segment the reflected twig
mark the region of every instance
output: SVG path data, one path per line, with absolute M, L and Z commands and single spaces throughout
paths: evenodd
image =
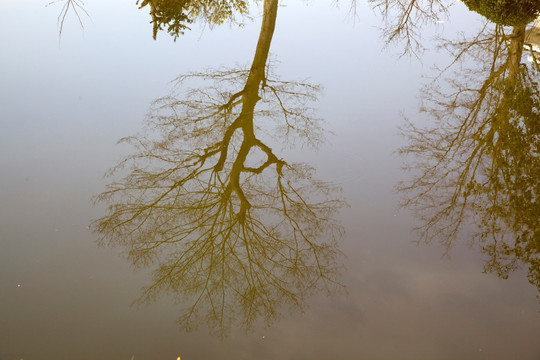
M 46 5 L 48 6 L 55 3 L 62 2 L 64 3 L 60 12 L 57 19 L 59 26 L 59 35 L 61 36 L 67 15 L 70 11 L 74 12 L 81 27 L 81 28 L 85 28 L 81 17 L 80 11 L 88 16 L 90 16 L 88 12 L 83 8 L 84 2 L 81 0 L 55 0 Z

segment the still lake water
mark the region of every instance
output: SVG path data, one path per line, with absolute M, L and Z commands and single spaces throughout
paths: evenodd
M 317 291 L 306 298 L 304 312 L 293 311 L 268 324 L 259 319 L 248 332 L 241 326 L 233 326 L 223 339 L 211 334 L 203 321 L 198 329 L 186 333 L 176 324 L 183 304 L 164 294 L 146 306 L 130 306 L 140 295 L 141 287 L 150 284 L 152 266 L 135 271 L 122 255 L 123 248 L 98 247 L 90 222 L 106 214 L 105 204 L 92 205 L 90 198 L 104 191 L 111 179 L 102 175 L 133 149 L 117 140 L 143 131 L 145 116 L 153 100 L 171 93 L 171 81 L 181 74 L 234 67 L 250 68 L 262 20 L 262 4 L 252 6 L 252 20 L 245 19 L 245 26 L 194 27 L 175 42 L 164 32 L 152 41 L 148 12 L 139 10 L 133 2 L 88 1 L 84 6 L 90 17 L 82 14 L 83 30 L 71 13 L 60 39 L 56 22 L 61 5 L 37 1 L 2 0 L 0 7 L 0 125 L 0 360 L 26 359 L 328 359 L 540 359 L 540 304 L 536 288 L 527 281 L 527 266 L 512 272 L 507 280 L 483 272 L 486 256 L 477 245 L 469 246 L 467 236 L 460 235 L 446 258 L 444 246 L 413 243 L 419 236 L 411 230 L 419 223 L 409 209 L 398 209 L 400 194 L 395 191 L 396 184 L 408 176 L 402 169 L 404 159 L 396 153 L 406 142 L 397 129 L 405 123 L 401 112 L 418 125 L 429 119 L 418 113 L 421 86 L 434 74 L 433 65 L 443 67 L 452 60 L 445 52 L 428 51 L 418 57 L 399 57 L 403 44 L 387 47 L 379 29 L 384 25 L 368 4 L 358 4 L 356 17 L 349 12 L 349 4 L 324 1 L 315 3 L 281 2 L 269 55 L 275 71 L 283 81 L 307 81 L 324 87 L 316 105 L 318 117 L 326 119 L 327 141 L 316 150 L 308 147 L 286 148 L 272 147 L 288 161 L 303 161 L 317 168 L 317 177 L 340 186 L 349 205 L 336 216 L 347 232 L 337 245 L 346 256 L 340 260 L 345 267 L 339 280 L 348 289 L 329 296 Z M 437 33 L 452 36 L 459 31 L 472 34 L 481 25 L 480 17 L 457 3 L 444 23 L 422 29 L 423 45 L 429 49 L 438 45 L 430 39 Z

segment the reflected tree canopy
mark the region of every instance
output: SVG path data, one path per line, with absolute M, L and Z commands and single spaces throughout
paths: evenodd
M 153 28 L 153 38 L 156 39 L 158 31 L 165 30 L 176 39 L 185 29 L 189 29 L 188 25 L 194 22 L 194 20 L 201 19 L 210 24 L 218 25 L 227 22 L 235 22 L 236 16 L 248 15 L 248 5 L 246 0 L 223 0 L 219 1 L 213 0 L 138 0 L 137 3 L 141 9 L 148 6 L 152 20 Z
M 415 209 L 422 224 L 419 229 L 424 241 L 438 240 L 448 248 L 472 218 L 477 230 L 472 237 L 481 243 L 483 251 L 489 256 L 484 269 L 505 278 L 522 264 L 528 267 L 528 279 L 540 290 L 540 205 L 539 201 L 540 181 L 540 96 L 538 88 L 538 59 L 531 43 L 524 41 L 533 37 L 524 24 L 510 29 L 498 24 L 487 25 L 475 37 L 446 42 L 442 45 L 455 59 L 423 92 L 423 111 L 432 118 L 433 125 L 419 128 L 410 121 L 403 131 L 409 144 L 401 149 L 401 153 L 415 159 L 408 164 L 413 176 L 411 181 L 400 184 L 398 188 L 404 195 L 404 205 Z M 446 81 L 442 78 L 450 73 Z
M 516 26 L 525 25 L 533 21 L 540 13 L 540 3 L 536 0 L 463 0 L 469 9 L 478 13 L 495 23 L 507 26 Z
M 312 168 L 305 164 L 291 163 L 279 158 L 268 142 L 259 137 L 300 140 L 315 146 L 322 138 L 322 129 L 310 106 L 316 99 L 318 87 L 306 83 L 281 81 L 272 77 L 266 64 L 277 13 L 278 0 L 265 0 L 263 21 L 254 59 L 249 69 L 222 69 L 184 75 L 176 80 L 178 93 L 156 100 L 148 115 L 149 131 L 141 135 L 123 139 L 135 147 L 135 152 L 111 170 L 111 174 L 127 174 L 95 199 L 109 204 L 108 214 L 93 222 L 93 229 L 98 233 L 103 244 L 125 248 L 129 260 L 137 267 L 155 266 L 152 283 L 145 288 L 138 302 L 150 301 L 163 294 L 172 293 L 185 308 L 178 322 L 187 329 L 205 321 L 211 329 L 222 335 L 234 324 L 250 327 L 258 317 L 270 322 L 285 308 L 302 309 L 305 297 L 316 290 L 333 291 L 341 286 L 338 281 L 340 252 L 335 243 L 342 234 L 342 227 L 334 220 L 337 211 L 345 204 L 339 195 L 339 189 L 327 183 L 316 180 Z M 190 83 L 206 85 L 187 88 Z

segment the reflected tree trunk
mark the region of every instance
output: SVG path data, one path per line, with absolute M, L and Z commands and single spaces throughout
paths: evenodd
M 525 37 L 526 25 L 514 27 L 511 35 L 510 36 L 510 43 L 508 49 L 508 58 L 506 66 L 508 69 L 508 75 L 506 78 L 505 90 L 503 96 L 499 109 L 497 122 L 500 124 L 507 124 L 509 119 L 509 115 L 511 107 L 514 101 L 516 84 L 517 84 L 519 75 Z

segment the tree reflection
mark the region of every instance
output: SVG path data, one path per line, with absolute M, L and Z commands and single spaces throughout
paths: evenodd
M 436 80 L 424 89 L 422 110 L 434 119 L 434 125 L 427 127 L 419 127 L 410 122 L 402 131 L 410 141 L 401 150 L 402 154 L 414 156 L 415 161 L 408 164 L 414 175 L 412 181 L 400 184 L 398 188 L 405 196 L 404 205 L 415 209 L 422 223 L 419 229 L 424 241 L 438 240 L 448 248 L 466 225 L 467 219 L 472 219 L 478 229 L 472 237 L 481 242 L 483 251 L 489 256 L 484 269 L 505 278 L 522 263 L 528 266 L 528 280 L 540 290 L 540 205 L 538 199 L 540 187 L 540 96 L 538 89 L 538 61 L 526 62 L 524 49 L 532 49 L 531 44 L 525 44 L 526 25 L 514 26 L 510 33 L 502 25 L 486 26 L 478 35 L 470 39 L 462 38 L 457 41 L 447 41 L 443 45 L 454 57 L 452 65 L 443 71 Z M 442 76 L 455 69 L 446 83 L 442 83 Z M 528 56 L 537 57 L 531 50 Z
M 172 292 L 185 309 L 178 322 L 187 329 L 205 320 L 214 331 L 222 335 L 235 323 L 250 327 L 258 317 L 269 321 L 279 316 L 285 305 L 301 310 L 306 296 L 316 290 L 332 291 L 338 288 L 339 252 L 335 242 L 343 230 L 333 218 L 345 202 L 338 196 L 339 189 L 313 178 L 313 169 L 305 164 L 291 163 L 279 158 L 269 144 L 261 140 L 260 133 L 273 131 L 279 139 L 303 139 L 314 145 L 322 138 L 322 130 L 309 105 L 315 98 L 319 87 L 304 83 L 273 80 L 266 65 L 277 13 L 277 0 L 265 0 L 262 28 L 250 70 L 215 70 L 178 77 L 178 89 L 183 89 L 191 82 L 205 81 L 208 86 L 191 88 L 183 98 L 175 94 L 156 100 L 148 116 L 150 128 L 148 133 L 124 139 L 135 146 L 136 152 L 111 170 L 111 174 L 128 171 L 123 180 L 114 183 L 95 200 L 110 203 L 107 215 L 95 221 L 93 227 L 105 245 L 126 247 L 129 260 L 136 266 L 157 265 L 153 273 L 153 280 L 136 302 L 143 303 Z

